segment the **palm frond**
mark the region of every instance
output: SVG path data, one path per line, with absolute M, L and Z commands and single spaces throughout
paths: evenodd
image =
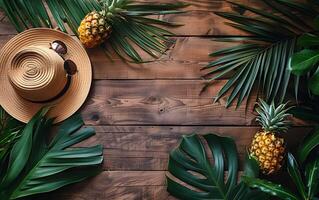
M 39 0 L 27 0 L 23 1 L 17 0 L 0 0 L 0 5 L 18 32 L 22 31 L 29 28 L 42 27 L 54 28 L 56 23 L 59 29 L 65 32 L 70 28 L 74 34 L 78 34 L 77 29 L 86 14 L 94 10 L 99 11 L 105 10 L 112 11 L 108 21 L 111 25 L 114 31 L 109 40 L 110 45 L 119 56 L 126 60 L 134 62 L 143 62 L 145 59 L 139 54 L 137 49 L 141 49 L 152 57 L 157 58 L 165 52 L 168 47 L 167 42 L 169 37 L 166 37 L 174 34 L 161 27 L 171 27 L 180 26 L 180 24 L 173 23 L 158 19 L 148 17 L 153 15 L 176 14 L 183 13 L 179 9 L 188 5 L 181 3 L 165 4 L 139 3 L 129 0 L 52 0 L 45 1 Z M 101 47 L 109 46 L 106 44 Z
M 308 20 L 318 15 L 319 11 L 311 3 L 307 2 L 279 0 L 263 0 L 263 8 L 257 8 L 230 1 L 226 1 L 242 10 L 245 14 L 239 14 L 235 12 L 216 12 L 214 13 L 230 21 L 226 24 L 249 34 L 246 36 L 234 36 L 214 39 L 215 41 L 230 42 L 241 42 L 240 45 L 214 52 L 210 56 L 216 59 L 203 68 L 206 73 L 207 84 L 211 84 L 212 81 L 223 78 L 231 73 L 231 77 L 219 92 L 216 97 L 216 101 L 225 95 L 228 95 L 226 107 L 230 106 L 237 99 L 237 107 L 240 106 L 245 98 L 251 95 L 253 88 L 258 88 L 259 93 L 266 101 L 270 102 L 274 100 L 282 102 L 286 95 L 288 86 L 291 81 L 289 66 L 290 57 L 295 52 L 296 46 L 296 39 L 304 33 L 314 30 L 314 23 L 308 24 Z M 298 87 L 298 82 L 296 82 L 294 87 Z
M 24 126 L 20 122 L 16 120 L 6 113 L 2 107 L 0 107 L 0 175 L 1 173 L 3 168 L 2 166 L 7 157 L 10 150 L 14 144 L 17 139 L 19 138 L 20 134 L 19 135 L 20 129 Z
M 52 124 L 55 119 L 47 119 L 45 115 L 49 109 L 46 108 L 39 111 L 21 131 L 21 136 L 13 146 L 10 152 L 10 157 L 5 171 L 0 178 L 0 195 L 2 200 L 15 199 L 41 193 L 50 192 L 66 185 L 80 181 L 95 175 L 100 171 L 97 165 L 101 164 L 103 160 L 102 151 L 102 147 L 99 145 L 91 147 L 71 147 L 79 143 L 95 134 L 94 130 L 90 128 L 81 128 L 83 124 L 82 118 L 76 115 L 70 118 L 61 124 L 54 138 L 48 143 L 48 135 L 52 129 Z

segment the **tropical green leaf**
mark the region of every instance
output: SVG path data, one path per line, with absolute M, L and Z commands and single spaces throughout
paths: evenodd
M 15 199 L 28 196 L 52 191 L 69 184 L 74 183 L 95 175 L 100 171 L 97 165 L 101 164 L 103 160 L 102 151 L 102 147 L 99 145 L 91 147 L 71 147 L 94 135 L 94 130 L 90 128 L 85 128 L 81 129 L 83 122 L 81 118 L 77 115 L 70 118 L 61 124 L 55 136 L 50 143 L 47 143 L 48 138 L 48 134 L 52 128 L 53 119 L 48 119 L 44 116 L 48 110 L 48 108 L 39 111 L 30 121 L 21 132 L 21 136 L 11 150 L 9 163 L 6 169 L 6 174 L 0 182 L 0 191 L 1 199 Z
M 303 168 L 299 168 L 298 164 L 294 157 L 291 153 L 288 153 L 287 170 L 296 188 L 297 189 L 292 191 L 286 188 L 279 184 L 274 183 L 269 181 L 256 178 L 252 177 L 245 176 L 241 179 L 250 187 L 253 188 L 257 188 L 263 192 L 281 199 L 292 200 L 302 199 L 305 200 L 315 200 L 314 196 L 318 194 L 319 190 L 318 186 L 319 180 L 318 176 L 319 174 L 319 160 L 316 159 L 307 163 L 302 164 L 307 166 Z M 285 180 L 285 185 L 287 182 Z
M 318 46 L 319 44 L 319 37 L 315 35 L 308 33 L 305 34 L 299 37 L 297 41 L 297 45 L 301 47 L 309 47 Z
M 248 177 L 243 177 L 243 182 L 244 182 L 249 186 L 253 188 L 257 188 L 266 193 L 273 196 L 279 197 L 280 199 L 289 200 L 299 200 L 301 199 L 289 190 L 285 188 L 279 184 L 275 184 L 269 181 L 264 180 L 256 178 Z
M 301 175 L 299 169 L 297 161 L 295 159 L 291 153 L 288 153 L 288 164 L 287 169 L 290 176 L 294 182 L 299 192 L 303 198 L 303 199 L 307 199 L 305 184 L 304 186 Z
M 21 137 L 19 139 L 14 145 L 10 153 L 10 157 L 8 167 L 8 171 L 7 169 L 6 175 L 3 181 L 3 186 L 5 187 L 10 185 L 19 175 L 22 171 L 27 162 L 32 150 L 33 134 L 32 134 L 34 129 L 36 129 L 36 125 L 38 121 L 42 117 L 48 112 L 48 108 L 39 111 L 30 121 L 25 127 L 21 133 Z
M 211 62 L 204 68 L 206 75 L 204 76 L 207 80 L 206 88 L 214 81 L 229 75 L 233 71 L 232 75 L 220 91 L 216 97 L 216 101 L 225 95 L 229 95 L 226 103 L 226 107 L 230 106 L 237 99 L 237 107 L 241 105 L 244 99 L 251 96 L 253 88 L 259 89 L 258 94 L 262 95 L 267 102 L 274 100 L 280 101 L 280 103 L 284 101 L 290 83 L 292 82 L 297 88 L 300 83 L 291 81 L 291 76 L 290 65 L 300 64 L 296 68 L 308 67 L 293 59 L 293 64 L 290 64 L 290 58 L 296 50 L 295 42 L 298 37 L 315 29 L 314 27 L 313 18 L 319 14 L 319 9 L 313 6 L 309 3 L 305 3 L 298 1 L 274 0 L 263 0 L 260 7 L 254 7 L 233 1 L 226 1 L 245 13 L 253 13 L 253 15 L 239 14 L 236 12 L 223 12 L 217 11 L 216 14 L 230 21 L 226 23 L 235 28 L 248 33 L 248 36 L 231 36 L 214 39 L 218 41 L 239 42 L 244 43 L 230 48 L 222 49 L 210 54 L 215 60 Z M 310 42 L 309 37 L 305 36 L 299 41 L 306 44 Z M 296 88 L 295 92 L 298 92 Z
M 246 156 L 245 163 L 244 176 L 250 177 L 254 177 L 255 178 L 259 176 L 259 170 L 260 170 L 258 161 L 253 157 L 251 156 L 247 153 Z
M 262 199 L 268 199 L 265 195 L 249 189 L 245 184 L 241 183 L 237 184 L 238 168 L 238 160 L 236 146 L 234 142 L 231 138 L 218 136 L 214 134 L 207 134 L 203 136 L 193 134 L 189 136 L 184 136 L 179 146 L 170 153 L 168 169 L 170 174 L 167 177 L 167 188 L 169 193 L 178 198 L 188 200 L 220 199 L 229 200 L 233 199 L 242 200 L 253 200 L 257 195 Z M 255 160 L 249 160 L 247 174 L 256 175 Z M 211 153 L 215 161 L 211 162 L 209 159 Z M 208 153 L 205 149 L 205 144 L 207 144 L 209 151 Z M 226 173 L 226 168 L 228 171 L 226 178 L 224 178 Z M 252 191 L 256 195 L 252 195 Z
M 302 106 L 297 107 L 293 107 L 290 111 L 291 114 L 295 117 L 302 119 L 302 120 L 311 121 L 319 122 L 319 117 L 318 113 L 313 110 L 313 106 L 309 105 L 312 107 L 300 107 Z
M 308 157 L 310 153 L 311 153 L 313 149 L 319 145 L 319 129 L 317 128 L 307 135 L 307 137 L 301 143 L 301 144 L 298 149 L 297 153 L 297 157 L 300 163 L 304 163 L 304 162 Z
M 133 62 L 146 62 L 138 52 L 139 48 L 151 56 L 157 58 L 163 54 L 168 48 L 167 39 L 173 34 L 161 27 L 170 27 L 179 26 L 179 24 L 158 19 L 149 18 L 149 16 L 155 15 L 172 14 L 178 14 L 184 12 L 179 9 L 189 5 L 184 3 L 171 3 L 165 4 L 143 3 L 136 2 L 129 0 L 74 0 L 50 0 L 46 1 L 38 0 L 0 0 L 0 4 L 11 22 L 19 33 L 26 29 L 36 27 L 43 27 L 54 28 L 52 24 L 57 24 L 60 30 L 65 32 L 70 28 L 74 34 L 78 34 L 77 30 L 82 20 L 90 11 L 107 11 L 107 20 L 111 25 L 114 31 L 109 40 L 110 45 L 121 58 Z M 48 12 L 52 13 L 52 18 L 49 17 Z M 109 45 L 102 45 L 103 47 Z
M 319 178 L 318 180 L 319 172 L 319 161 L 317 158 L 316 160 L 310 163 L 306 166 L 306 171 L 305 171 L 307 183 L 308 192 L 307 195 L 308 199 L 313 199 L 315 194 L 319 193 L 318 192 L 318 188 Z
M 23 125 L 19 122 L 6 113 L 2 107 L 0 107 L 0 173 L 2 168 L 1 165 L 2 161 L 3 162 L 12 146 L 13 146 L 15 142 L 19 137 L 20 136 L 19 132 Z
M 294 54 L 291 59 L 291 71 L 296 75 L 303 75 L 311 70 L 319 60 L 319 50 L 311 50 L 306 49 Z
M 309 88 L 314 95 L 319 95 L 319 70 L 317 70 L 312 76 L 308 82 L 308 84 Z

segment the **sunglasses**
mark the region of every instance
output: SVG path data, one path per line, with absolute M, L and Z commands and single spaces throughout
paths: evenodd
M 76 64 L 71 60 L 69 59 L 65 59 L 64 57 L 67 53 L 67 47 L 65 43 L 59 40 L 56 40 L 51 43 L 50 44 L 50 49 L 54 50 L 57 54 L 61 56 L 64 61 L 64 68 L 68 76 L 71 76 L 77 73 L 78 72 Z

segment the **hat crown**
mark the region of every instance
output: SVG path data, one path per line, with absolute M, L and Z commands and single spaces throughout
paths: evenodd
M 30 46 L 23 49 L 16 54 L 15 55 L 12 60 L 11 65 L 8 71 L 8 75 L 10 82 L 18 94 L 22 97 L 28 100 L 36 102 L 41 102 L 50 100 L 54 98 L 60 94 L 66 86 L 67 82 L 67 75 L 64 69 L 64 62 L 63 58 L 54 51 L 48 47 L 36 46 Z

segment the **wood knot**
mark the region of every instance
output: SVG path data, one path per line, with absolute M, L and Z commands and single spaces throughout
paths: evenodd
M 159 111 L 160 113 L 164 113 L 165 112 L 165 108 L 160 108 Z
M 98 121 L 100 118 L 98 114 L 99 113 L 92 113 L 91 118 L 92 121 Z
M 157 96 L 151 96 L 147 97 L 143 99 L 142 100 L 141 102 L 145 104 L 152 105 L 157 105 L 162 104 L 163 101 L 161 97 Z

